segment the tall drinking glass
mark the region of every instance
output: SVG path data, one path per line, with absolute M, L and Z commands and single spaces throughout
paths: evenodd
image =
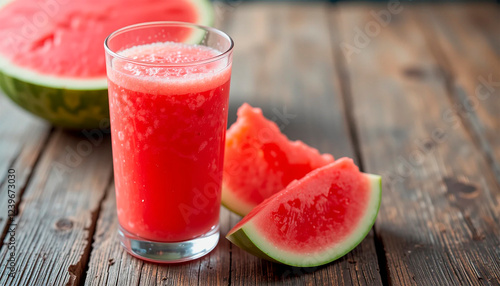
M 219 212 L 225 135 L 227 120 L 233 42 L 228 35 L 216 29 L 188 23 L 174 22 L 152 22 L 125 27 L 112 33 L 105 41 L 116 197 L 120 241 L 129 253 L 142 259 L 157 262 L 180 262 L 194 259 L 209 253 L 216 245 L 219 238 Z

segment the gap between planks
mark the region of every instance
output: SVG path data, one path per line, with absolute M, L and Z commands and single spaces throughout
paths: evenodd
M 79 280 L 79 285 L 85 285 L 85 281 L 87 277 L 87 272 L 89 268 L 90 257 L 91 255 L 95 239 L 94 235 L 96 231 L 98 219 L 101 212 L 104 201 L 108 198 L 108 194 L 107 190 L 112 186 L 114 182 L 114 177 L 112 173 L 106 186 L 104 194 L 99 202 L 96 210 L 91 212 L 92 214 L 92 223 L 88 230 L 88 248 L 86 251 L 87 255 L 85 255 L 83 269 L 81 273 L 81 276 Z
M 412 11 L 411 16 L 415 21 L 420 31 L 424 36 L 430 51 L 438 64 L 443 77 L 444 85 L 446 88 L 447 96 L 451 106 L 459 106 L 467 108 L 468 100 L 473 96 L 458 78 L 458 77 L 464 74 L 459 71 L 459 67 L 466 68 L 472 68 L 481 75 L 476 66 L 471 66 L 466 63 L 459 63 L 458 67 L 453 65 L 452 60 L 446 52 L 442 42 L 433 39 L 441 37 L 440 33 L 434 30 L 429 30 L 437 25 L 451 27 L 452 23 L 449 18 L 445 19 L 448 15 L 444 15 L 443 7 L 439 7 L 435 12 L 430 6 L 426 5 Z M 495 142 L 488 142 L 484 134 L 488 128 L 483 124 L 478 116 L 478 106 L 471 106 L 472 110 L 468 110 L 464 111 L 459 109 L 455 112 L 461 123 L 465 132 L 471 141 L 482 154 L 485 160 L 490 166 L 493 171 L 498 186 L 500 189 L 500 162 L 496 160 L 494 151 L 492 147 Z M 495 88 L 496 93 L 489 95 L 493 97 L 499 93 Z M 450 31 L 456 34 L 456 29 Z M 484 102 L 479 102 L 478 104 L 484 104 Z M 492 80 L 497 80 L 494 76 Z M 440 21 L 435 24 L 434 21 Z M 466 19 L 463 23 L 467 23 Z
M 351 81 L 347 67 L 347 64 L 339 47 L 341 43 L 337 41 L 332 37 L 329 38 L 332 43 L 332 52 L 334 61 L 333 66 L 337 72 L 339 79 L 339 91 L 341 96 L 343 109 L 345 114 L 345 118 L 347 123 L 347 129 L 350 137 L 350 141 L 353 148 L 355 159 L 361 171 L 365 173 L 363 162 L 363 157 L 359 140 L 358 130 L 356 120 L 354 113 L 354 101 L 351 92 Z M 373 237 L 376 253 L 379 269 L 379 274 L 383 285 L 391 285 L 390 277 L 388 273 L 388 263 L 386 257 L 384 245 L 382 240 L 379 236 L 374 225 L 372 228 L 374 235 Z M 340 14 L 339 7 L 341 6 L 337 3 L 332 6 L 333 13 L 329 13 L 329 21 L 328 26 L 330 30 L 330 36 L 335 33 L 340 34 L 340 31 L 334 27 L 338 27 L 338 19 Z M 331 17 L 334 13 L 337 17 Z
M 14 209 L 14 222 L 18 216 L 19 211 L 19 207 L 23 199 L 24 192 L 29 185 L 32 177 L 37 166 L 43 153 L 46 149 L 50 140 L 51 136 L 54 131 L 54 127 L 51 127 L 45 136 L 44 141 L 37 154 L 33 164 L 30 168 L 29 172 L 26 177 L 26 180 L 22 184 L 21 188 L 17 188 L 17 175 L 16 178 L 16 201 Z M 6 223 L 5 227 L 4 228 L 0 236 L 0 250 L 4 245 L 4 240 L 8 232 L 10 224 Z M 13 157 L 9 165 L 8 169 L 14 168 L 17 161 L 23 152 L 23 148 L 20 148 L 19 152 Z M 0 187 L 6 186 L 7 182 L 7 177 L 4 178 L 6 179 L 0 182 Z M 6 216 L 6 222 L 8 222 L 10 218 Z
M 26 275 L 17 275 L 11 279 L 0 278 L 5 282 L 9 281 L 20 284 L 26 283 L 35 284 L 78 284 L 83 271 L 86 266 L 90 247 L 89 242 L 92 238 L 96 220 L 98 216 L 97 211 L 101 202 L 101 196 L 92 204 L 92 191 L 99 190 L 99 184 L 106 185 L 110 179 L 111 172 L 102 173 L 96 177 L 96 181 L 81 185 L 74 186 L 73 182 L 83 182 L 79 177 L 94 176 L 93 169 L 97 166 L 111 170 L 108 166 L 102 166 L 94 164 L 106 153 L 106 146 L 96 147 L 92 156 L 84 156 L 81 163 L 71 169 L 71 176 L 65 176 L 63 181 L 53 175 L 63 175 L 60 173 L 56 174 L 56 164 L 62 164 L 59 160 L 64 159 L 66 155 L 64 147 L 74 147 L 83 139 L 58 129 L 50 134 L 48 142 L 36 165 L 32 170 L 33 176 L 24 194 L 18 218 L 19 222 L 23 223 L 16 232 L 16 236 L 19 240 L 18 265 Z M 88 208 L 82 207 L 83 215 L 76 215 L 80 209 L 72 209 L 69 204 L 78 205 L 77 201 L 71 199 L 71 194 L 66 193 L 69 185 L 75 192 L 76 199 L 81 196 L 83 204 L 88 203 Z M 46 237 L 63 243 L 54 245 L 44 244 L 37 232 L 41 233 Z M 57 219 L 56 214 L 60 207 L 61 217 L 69 219 L 56 221 L 56 232 L 50 220 Z M 32 208 L 37 206 L 38 201 L 41 208 L 38 212 Z M 69 259 L 58 259 L 62 255 L 68 255 Z M 89 191 L 90 197 L 85 199 L 85 191 Z M 79 234 L 79 230 L 86 232 L 86 236 Z M 66 235 L 76 240 L 65 239 Z M 70 247 L 72 251 L 65 251 Z M 85 169 L 90 172 L 81 172 Z M 28 201 L 27 195 L 31 196 Z M 65 227 L 64 223 L 70 224 Z M 2 254 L 6 253 L 4 248 Z M 54 201 L 59 201 L 59 205 Z M 59 226 L 60 221 L 63 225 Z

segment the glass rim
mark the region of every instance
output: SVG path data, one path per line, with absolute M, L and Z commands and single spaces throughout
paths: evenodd
M 158 67 L 180 67 L 201 65 L 210 63 L 221 59 L 227 56 L 231 53 L 234 46 L 234 42 L 230 36 L 221 30 L 211 27 L 193 23 L 178 21 L 154 21 L 152 22 L 145 22 L 126 26 L 116 30 L 107 36 L 104 42 L 104 47 L 106 52 L 113 57 L 116 58 L 139 65 Z M 206 59 L 182 63 L 155 63 L 137 60 L 119 54 L 111 49 L 108 44 L 112 38 L 127 31 L 148 26 L 182 26 L 202 29 L 211 32 L 213 32 L 225 38 L 229 41 L 230 45 L 226 50 L 215 56 Z

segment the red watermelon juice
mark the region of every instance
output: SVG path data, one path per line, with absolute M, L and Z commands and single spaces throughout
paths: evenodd
M 231 68 L 230 55 L 212 47 L 168 41 L 130 46 L 117 52 L 117 56 L 108 62 L 108 86 L 117 208 L 122 244 L 133 254 L 143 259 L 164 262 L 176 262 L 194 259 L 208 252 L 217 244 L 219 219 L 220 199 Z M 185 250 L 190 243 L 196 246 Z

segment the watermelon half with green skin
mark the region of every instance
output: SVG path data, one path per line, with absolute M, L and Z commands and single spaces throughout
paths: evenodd
M 244 250 L 257 256 L 271 261 L 299 267 L 310 267 L 322 265 L 335 260 L 345 255 L 359 244 L 369 232 L 375 221 L 381 203 L 381 176 L 361 173 L 351 159 L 341 158 L 333 163 L 314 170 L 301 179 L 293 182 L 284 190 L 272 196 L 256 207 L 235 226 L 226 236 L 230 241 Z
M 49 121 L 57 126 L 76 129 L 101 127 L 105 126 L 109 117 L 106 72 L 103 42 L 108 35 L 117 29 L 136 23 L 156 21 L 178 21 L 189 22 L 205 25 L 212 25 L 214 18 L 213 8 L 208 0 L 43 0 L 0 0 L 0 87 L 8 97 L 25 109 Z
M 272 195 L 282 190 L 292 181 L 301 178 L 311 171 L 334 161 L 333 155 L 321 154 L 315 149 L 299 141 L 291 141 L 282 133 L 277 125 L 264 117 L 261 109 L 252 107 L 245 103 L 238 109 L 236 122 L 227 130 L 226 138 L 222 192 L 222 203 L 225 207 L 242 216 L 248 214 L 253 208 Z

